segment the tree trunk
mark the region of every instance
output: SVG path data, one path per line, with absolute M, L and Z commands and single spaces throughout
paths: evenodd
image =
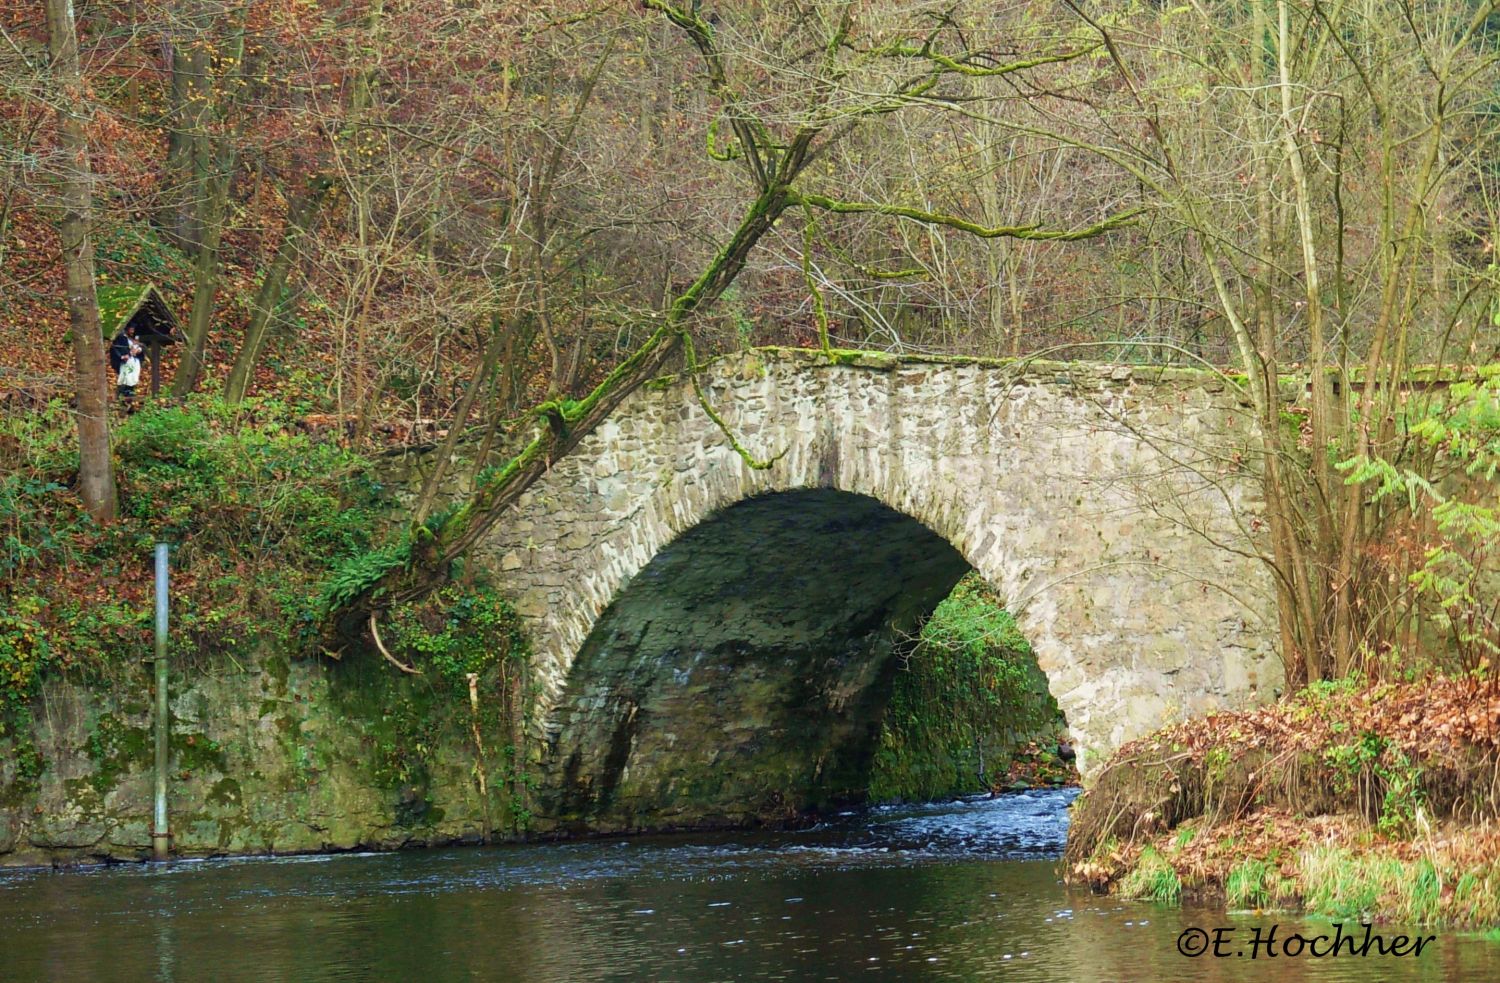
M 173 395 L 181 397 L 193 392 L 201 375 L 203 358 L 218 285 L 220 244 L 228 218 L 227 204 L 231 177 L 237 161 L 239 137 L 243 119 L 229 132 L 210 133 L 207 124 L 213 117 L 222 120 L 227 115 L 236 87 L 244 72 L 245 30 L 242 21 L 236 27 L 224 51 L 228 69 L 223 76 L 225 91 L 218 106 L 209 105 L 214 89 L 205 55 L 200 81 L 204 89 L 195 98 L 196 120 L 193 135 L 192 167 L 196 194 L 196 220 L 200 242 L 195 261 L 193 303 L 187 331 L 187 343 L 173 387 Z
M 202 372 L 203 358 L 213 312 L 218 282 L 218 261 L 224 223 L 229 181 L 228 171 L 232 166 L 232 151 L 222 150 L 216 154 L 210 147 L 201 165 L 203 172 L 200 184 L 202 199 L 200 212 L 202 239 L 195 261 L 193 302 L 188 323 L 186 348 L 180 361 L 172 392 L 177 397 L 186 396 L 195 389 Z
M 282 294 L 286 280 L 296 256 L 300 239 L 312 222 L 325 195 L 332 183 L 326 176 L 320 175 L 311 180 L 304 192 L 291 202 L 282 238 L 272 262 L 263 279 L 253 304 L 251 320 L 247 326 L 243 343 L 225 387 L 225 400 L 231 404 L 238 404 L 247 393 L 255 365 L 259 358 L 268 326 Z
M 490 316 L 490 338 L 458 405 L 446 436 L 437 454 L 432 470 L 423 485 L 413 510 L 412 525 L 420 525 L 427 517 L 447 472 L 480 392 L 487 388 L 496 371 L 502 352 L 514 330 L 497 313 Z
M 171 241 L 192 255 L 202 247 L 203 221 L 201 198 L 203 189 L 199 174 L 195 172 L 196 156 L 206 135 L 213 98 L 210 60 L 212 15 L 203 0 L 175 0 L 168 9 L 169 23 L 166 42 L 171 74 L 168 105 L 170 125 L 162 195 L 158 222 Z
M 56 80 L 60 83 L 59 141 L 64 159 L 62 185 L 63 210 L 60 225 L 68 307 L 74 351 L 80 455 L 78 488 L 85 507 L 97 521 L 112 521 L 117 511 L 117 494 L 112 464 L 108 416 L 106 361 L 96 294 L 90 224 L 92 208 L 91 169 L 83 118 L 86 106 L 81 78 L 72 0 L 46 0 L 50 52 Z
M 161 203 L 158 212 L 158 224 L 174 244 L 191 254 L 201 246 L 201 227 L 197 221 L 194 203 L 193 160 L 195 133 L 201 132 L 206 101 L 204 79 L 207 63 L 199 38 L 186 39 L 179 32 L 170 42 L 171 79 L 169 91 L 169 120 L 168 143 Z

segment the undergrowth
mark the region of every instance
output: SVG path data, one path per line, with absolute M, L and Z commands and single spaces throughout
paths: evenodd
M 487 832 L 498 827 L 524 832 L 531 818 L 526 805 L 534 776 L 526 770 L 523 744 L 528 712 L 535 694 L 526 691 L 526 664 L 530 650 L 520 619 L 510 604 L 488 583 L 451 583 L 419 600 L 395 606 L 386 615 L 388 655 L 422 676 L 424 707 L 414 707 L 410 694 L 393 701 L 382 701 L 380 713 L 390 732 L 375 748 L 376 780 L 388 786 L 425 789 L 432 756 L 443 743 L 433 729 L 438 715 L 431 708 L 441 702 L 450 712 L 457 706 L 467 706 L 468 730 L 475 756 L 474 776 L 482 794 L 498 793 L 499 814 L 486 812 Z M 387 673 L 382 684 L 395 690 L 396 679 Z
M 1177 903 L 1182 893 L 1182 883 L 1175 870 L 1153 847 L 1147 846 L 1142 851 L 1137 863 L 1119 882 L 1119 892 L 1122 896 L 1171 904 Z
M 1435 677 L 1412 683 L 1367 683 L 1357 680 L 1315 684 L 1279 703 L 1185 721 L 1123 747 L 1074 806 L 1065 862 L 1069 878 L 1097 889 L 1165 900 L 1174 876 L 1185 896 L 1238 909 L 1295 908 L 1336 918 L 1479 926 L 1500 921 L 1500 800 L 1496 798 L 1500 759 L 1500 698 L 1487 679 L 1472 674 L 1457 678 Z
M 171 648 L 178 664 L 218 655 L 242 655 L 259 641 L 298 642 L 314 618 L 317 587 L 337 564 L 367 551 L 378 524 L 378 493 L 367 458 L 334 443 L 316 441 L 298 427 L 302 408 L 277 400 L 255 400 L 236 410 L 209 396 L 196 396 L 183 403 L 150 402 L 114 427 L 114 452 L 120 500 L 119 520 L 99 526 L 80 507 L 70 488 L 77 471 L 76 439 L 70 409 L 59 400 L 36 413 L 0 417 L 0 739 L 11 739 L 14 753 L 28 759 L 28 708 L 47 677 L 67 673 L 101 680 L 152 650 L 154 542 L 171 544 Z

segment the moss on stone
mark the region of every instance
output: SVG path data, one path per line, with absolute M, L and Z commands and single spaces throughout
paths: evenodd
M 1018 749 L 1033 741 L 1051 744 L 1066 725 L 1030 648 L 997 598 L 976 574 L 970 574 L 939 604 L 896 673 L 869 779 L 871 800 L 925 800 L 990 789 L 1005 780 Z
M 242 794 L 240 785 L 234 778 L 224 777 L 214 783 L 207 796 L 207 801 L 212 804 L 224 806 L 238 806 L 242 804 Z
M 174 726 L 169 744 L 173 762 L 178 769 L 195 774 L 224 772 L 227 767 L 224 751 L 219 742 L 201 732 L 186 732 Z
M 128 725 L 112 713 L 100 713 L 96 719 L 85 749 L 95 768 L 90 780 L 96 790 L 102 795 L 107 794 L 118 782 L 121 776 L 131 771 L 148 769 L 152 762 L 152 738 L 148 729 Z
M 278 693 L 285 693 L 290 672 L 290 664 L 286 655 L 278 653 L 270 653 L 262 660 L 262 668 L 267 675 L 276 681 L 279 687 Z
M 769 360 L 778 359 L 802 362 L 811 367 L 829 364 L 885 370 L 910 365 L 970 366 L 994 369 L 1012 369 L 1029 374 L 1066 373 L 1081 366 L 1102 367 L 1114 364 L 1088 360 L 1066 361 L 1047 359 L 882 352 L 853 349 L 808 349 L 783 346 L 761 346 L 748 351 Z M 1249 376 L 1245 373 L 1188 365 L 1130 365 L 1144 383 L 1205 383 L 1226 380 L 1240 386 L 1249 384 Z M 1482 366 L 1413 366 L 1405 375 L 1406 380 L 1414 383 L 1453 382 L 1500 375 L 1500 363 Z M 1305 386 L 1305 378 L 1292 373 L 1278 374 L 1278 386 L 1282 388 Z M 1363 380 L 1363 368 L 1357 367 L 1346 374 L 1352 384 Z M 672 384 L 679 377 L 669 376 L 657 381 L 662 388 Z M 1340 374 L 1337 366 L 1327 368 L 1328 375 Z M 719 358 L 743 357 L 743 353 L 733 353 Z M 715 359 L 703 362 L 701 368 L 711 364 Z

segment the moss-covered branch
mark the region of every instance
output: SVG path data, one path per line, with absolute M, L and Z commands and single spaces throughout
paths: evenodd
M 822 350 L 832 360 L 826 303 L 811 270 L 811 248 L 817 233 L 814 211 L 878 214 L 952 228 L 978 237 L 1065 241 L 1094 237 L 1129 222 L 1140 210 L 1125 212 L 1083 229 L 1051 230 L 1039 226 L 987 227 L 955 216 L 894 204 L 840 201 L 794 188 L 817 146 L 837 141 L 856 122 L 912 105 L 948 74 L 1001 75 L 1080 56 L 1081 50 L 1050 54 L 998 66 L 936 54 L 933 39 L 911 51 L 896 47 L 856 55 L 855 61 L 883 55 L 920 56 L 923 71 L 854 112 L 839 111 L 838 122 L 814 105 L 807 121 L 778 136 L 769 122 L 757 118 L 732 78 L 713 24 L 701 14 L 698 3 L 642 0 L 642 5 L 681 29 L 702 57 L 702 79 L 721 107 L 708 132 L 707 156 L 719 161 L 744 160 L 757 192 L 736 229 L 695 280 L 660 313 L 647 320 L 648 338 L 582 399 L 552 399 L 534 408 L 533 416 L 544 425 L 512 460 L 480 477 L 472 494 L 454 509 L 414 526 L 398 547 L 370 553 L 332 579 L 323 635 L 325 645 L 364 630 L 371 609 L 418 598 L 445 579 L 452 562 L 472 548 L 553 464 L 570 452 L 637 388 L 658 375 L 679 352 L 686 356 L 691 383 L 699 403 L 739 456 L 752 468 L 767 469 L 777 458 L 759 459 L 744 447 L 710 403 L 697 376 L 690 321 L 697 312 L 712 305 L 742 271 L 751 251 L 788 208 L 801 206 L 806 216 L 803 269 L 813 300 Z M 821 74 L 811 88 L 816 101 L 825 101 L 849 68 L 839 62 L 856 27 L 848 8 L 829 29 Z M 872 276 L 907 277 L 922 271 L 907 270 Z M 723 120 L 729 123 L 733 138 L 719 139 Z
M 470 497 L 455 509 L 410 530 L 409 548 L 381 550 L 365 555 L 335 575 L 336 589 L 325 591 L 327 606 L 320 642 L 326 648 L 361 632 L 373 607 L 415 600 L 446 579 L 451 563 L 470 549 L 553 463 L 566 455 L 638 387 L 660 374 L 688 337 L 686 323 L 697 310 L 711 305 L 740 273 L 751 251 L 789 205 L 789 189 L 779 184 L 759 194 L 735 231 L 695 281 L 657 318 L 648 339 L 581 400 L 550 400 L 534 408 L 533 415 L 546 424 L 518 454 L 498 470 L 481 477 Z M 734 442 L 735 449 L 754 465 L 760 463 Z M 728 432 L 721 418 L 714 421 Z
M 1081 228 L 1066 230 L 1044 229 L 1041 223 L 1015 226 L 986 226 L 949 214 L 908 206 L 877 202 L 852 202 L 836 200 L 819 194 L 798 193 L 797 203 L 822 209 L 837 214 L 873 214 L 904 218 L 926 224 L 951 228 L 983 239 L 1012 238 L 1036 241 L 1075 241 L 1095 237 L 1128 224 L 1146 210 L 1139 207 L 1125 210 L 1095 224 Z
M 729 143 L 724 149 L 720 149 L 718 142 L 719 117 L 715 117 L 709 124 L 706 137 L 706 153 L 711 159 L 723 162 L 730 162 L 741 158 L 742 154 L 734 143 Z
M 753 470 L 767 470 L 789 452 L 789 446 L 774 456 L 766 459 L 757 458 L 740 442 L 727 423 L 713 407 L 701 385 L 699 364 L 690 332 L 683 331 L 681 340 L 684 349 L 688 375 L 696 397 L 701 407 L 727 440 L 737 455 Z
M 730 82 L 727 68 L 718 46 L 713 25 L 699 14 L 697 2 L 685 8 L 663 0 L 641 0 L 644 8 L 661 13 L 672 23 L 682 29 L 703 57 L 705 77 L 709 91 L 722 102 L 724 115 L 730 122 L 736 137 L 738 149 L 729 153 L 745 161 L 757 186 L 763 190 L 771 186 L 776 168 L 768 152 L 773 154 L 774 143 L 766 126 L 744 109 L 740 95 Z M 710 155 L 722 160 L 728 158 L 719 156 L 711 145 Z M 711 131 L 710 144 L 716 139 Z

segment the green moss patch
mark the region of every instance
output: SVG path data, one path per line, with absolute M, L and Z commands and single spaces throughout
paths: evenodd
M 1032 763 L 1027 775 L 1052 784 L 1072 779 L 1071 768 L 1056 760 L 1052 750 L 1065 724 L 1028 644 L 982 579 L 971 573 L 938 605 L 896 673 L 870 777 L 869 792 L 873 801 L 924 800 L 1006 786 L 1018 777 L 1020 760 Z

